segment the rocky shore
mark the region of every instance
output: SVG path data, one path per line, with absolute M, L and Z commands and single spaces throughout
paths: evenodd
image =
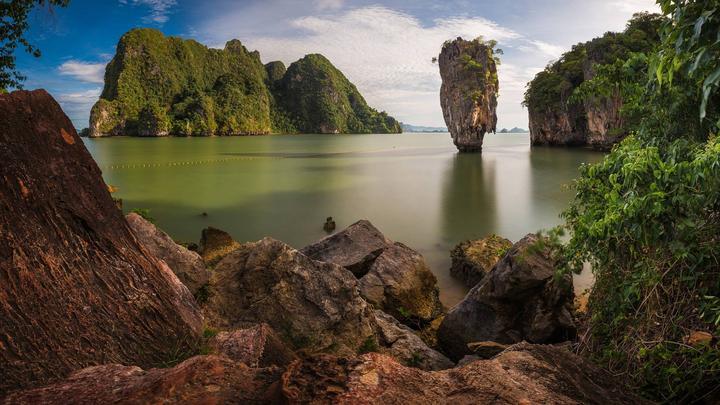
M 439 303 L 437 281 L 418 251 L 389 239 L 368 221 L 359 221 L 348 228 L 299 250 L 273 238 L 242 244 L 217 230 L 205 230 L 198 254 L 174 243 L 166 234 L 134 213 L 124 218 L 112 200 L 98 168 L 57 103 L 44 90 L 0 95 L 0 111 L 6 119 L 0 125 L 0 158 L 4 163 L 0 184 L 0 348 L 0 402 L 5 404 L 186 403 L 581 403 L 612 404 L 643 403 L 607 373 L 572 353 L 564 343 L 574 338 L 572 279 L 554 279 L 555 264 L 537 236 L 529 235 L 503 251 L 492 249 L 499 258 L 458 305 L 448 310 Z

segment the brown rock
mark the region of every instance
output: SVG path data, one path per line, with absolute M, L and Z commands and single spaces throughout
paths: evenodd
M 367 220 L 360 220 L 342 231 L 322 239 L 300 250 L 301 252 L 312 259 L 337 264 L 351 271 L 356 277 L 361 278 L 369 271 L 372 264 L 375 260 L 392 242 L 387 238 Z
M 359 288 L 362 296 L 375 307 L 385 311 L 402 321 L 416 327 L 426 324 L 442 313 L 442 305 L 439 299 L 439 290 L 437 284 L 437 280 L 420 254 L 400 243 L 396 242 L 385 250 L 373 263 L 368 273 L 359 280 Z
M 64 381 L 42 388 L 19 392 L 12 394 L 5 399 L 5 404 L 70 404 L 87 405 L 116 403 L 131 404 L 213 404 L 232 403 L 255 404 L 275 403 L 281 399 L 278 383 L 283 370 L 276 367 L 266 368 L 251 368 L 242 363 L 218 356 L 195 356 L 172 368 L 144 370 L 138 367 L 115 364 L 96 366 L 83 369 L 74 373 Z
M 136 237 L 143 247 L 155 257 L 164 261 L 190 291 L 193 295 L 203 286 L 207 284 L 209 280 L 209 274 L 202 259 L 198 254 L 187 249 L 175 243 L 171 237 L 151 223 L 136 213 L 131 213 L 126 215 L 126 219 Z
M 296 359 L 295 355 L 276 334 L 268 324 L 261 324 L 250 328 L 236 330 L 229 332 L 220 332 L 208 342 L 209 347 L 215 352 L 226 356 L 233 360 L 242 362 L 251 367 L 285 366 Z
M 414 328 L 418 328 L 428 323 L 442 313 L 442 305 L 439 299 L 439 292 L 436 279 L 424 259 L 419 253 L 400 243 L 389 240 L 367 220 L 361 220 L 342 231 L 321 240 L 304 248 L 302 252 L 310 258 L 340 265 L 351 271 L 358 277 L 361 295 L 371 304 Z
M 547 245 L 536 235 L 530 234 L 514 245 L 483 280 L 469 292 L 463 300 L 448 312 L 439 328 L 438 337 L 441 348 L 452 359 L 458 360 L 468 353 L 467 343 L 482 341 L 492 341 L 500 343 L 515 343 L 525 340 L 535 343 L 555 343 L 574 338 L 576 332 L 572 316 L 573 298 L 572 279 L 569 275 L 558 281 L 555 277 L 555 264 Z
M 240 247 L 240 244 L 233 239 L 231 235 L 224 231 L 213 227 L 209 227 L 202 230 L 198 251 L 208 266 L 214 265 L 220 261 L 224 257 L 231 252 Z
M 292 403 L 364 403 L 403 404 L 422 403 L 467 404 L 503 403 L 508 404 L 644 404 L 648 402 L 629 393 L 611 376 L 590 363 L 562 348 L 521 343 L 513 346 L 492 360 L 478 360 L 463 366 L 447 370 L 430 372 L 404 366 L 392 358 L 376 353 L 370 353 L 354 359 L 338 359 L 328 356 L 318 356 L 302 362 L 293 363 L 283 376 L 282 392 Z
M 508 345 L 501 344 L 496 342 L 487 341 L 483 342 L 474 342 L 467 345 L 468 349 L 475 355 L 482 359 L 489 359 L 497 355 L 507 349 Z
M 380 352 L 388 354 L 406 365 L 426 370 L 440 370 L 453 367 L 454 363 L 440 353 L 428 347 L 425 342 L 408 327 L 399 323 L 395 318 L 376 309 L 375 313 L 377 326 L 376 331 L 380 347 Z
M 440 97 L 444 118 L 455 145 L 462 152 L 481 152 L 484 134 L 496 131 L 497 117 L 497 97 L 499 85 L 495 60 L 492 47 L 479 40 L 467 41 L 459 37 L 445 43 L 438 58 L 442 82 Z
M 58 104 L 43 89 L 31 92 L 21 91 L 0 95 L 0 159 L 2 166 L 0 182 L 0 320 L 0 396 L 7 391 L 31 386 L 67 376 L 71 371 L 91 365 L 112 362 L 150 366 L 163 362 L 175 353 L 193 351 L 202 327 L 202 318 L 190 293 L 166 265 L 152 257 L 140 245 L 112 200 L 98 168 Z
M 311 352 L 324 351 L 349 355 L 354 354 L 366 339 L 373 335 L 373 315 L 371 309 L 361 297 L 357 288 L 357 282 L 351 273 L 334 264 L 314 261 L 282 242 L 268 238 L 258 242 L 245 244 L 225 257 L 215 268 L 210 285 L 211 294 L 206 310 L 214 325 L 224 329 L 240 328 L 263 322 L 269 324 L 294 350 L 303 349 Z
M 471 288 L 478 284 L 512 245 L 512 242 L 496 235 L 491 235 L 485 238 L 477 240 L 468 240 L 457 245 L 451 252 L 451 256 L 452 262 L 450 271 L 453 276 L 463 281 L 465 285 Z

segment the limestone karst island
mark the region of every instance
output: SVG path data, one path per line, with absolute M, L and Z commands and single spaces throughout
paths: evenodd
M 6 0 L 0 4 L 0 404 L 720 404 L 720 4 L 713 0 L 572 0 L 467 1 L 256 0 Z

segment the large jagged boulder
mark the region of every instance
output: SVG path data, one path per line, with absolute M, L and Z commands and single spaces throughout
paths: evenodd
M 313 259 L 338 264 L 349 270 L 358 277 L 361 294 L 369 303 L 400 320 L 414 327 L 425 325 L 441 314 L 442 308 L 436 279 L 424 259 L 419 253 L 400 243 L 389 240 L 367 220 L 360 220 L 344 230 L 321 240 L 302 249 L 302 253 Z
M 438 58 L 442 84 L 440 92 L 440 100 L 446 125 L 458 150 L 462 152 L 481 152 L 484 134 L 496 131 L 497 117 L 496 111 L 499 86 L 493 44 L 484 42 L 480 39 L 469 41 L 459 38 L 445 43 Z
M 15 393 L 5 398 L 5 405 L 44 404 L 69 404 L 88 405 L 117 403 L 128 404 L 221 404 L 229 403 L 244 404 L 258 404 L 277 403 L 283 399 L 277 383 L 281 378 L 283 370 L 277 367 L 261 368 L 252 368 L 241 362 L 234 361 L 226 357 L 214 356 L 195 356 L 172 368 L 156 368 L 144 371 L 141 367 L 112 364 L 85 368 L 74 373 L 64 381 L 41 388 Z
M 211 278 L 210 297 L 205 309 L 214 326 L 225 329 L 241 328 L 256 323 L 267 323 L 296 350 L 325 351 L 343 354 L 354 354 L 368 338 L 374 335 L 372 311 L 360 295 L 353 275 L 341 267 L 334 264 L 314 261 L 282 242 L 268 238 L 258 242 L 245 244 L 225 257 L 216 267 Z
M 297 358 L 294 354 L 268 324 L 260 324 L 247 328 L 220 332 L 209 340 L 207 345 L 214 352 L 228 357 L 233 360 L 242 362 L 251 367 L 286 366 Z
M 410 329 L 400 324 L 394 317 L 373 309 L 360 295 L 357 281 L 350 272 L 335 264 L 313 260 L 280 241 L 266 238 L 258 242 L 246 244 L 223 259 L 214 270 L 210 286 L 210 298 L 205 309 L 211 324 L 226 330 L 245 327 L 263 322 L 270 325 L 291 349 L 304 353 L 326 352 L 349 356 L 366 351 L 379 351 L 396 357 L 399 361 L 425 369 L 440 369 L 452 366 L 452 362 L 436 351 L 431 349 Z
M 354 359 L 339 359 L 328 356 L 320 356 L 301 362 L 293 363 L 283 377 L 283 395 L 292 403 L 335 403 L 339 404 L 378 403 L 401 404 L 424 403 L 453 404 L 603 404 L 644 404 L 649 403 L 631 394 L 607 373 L 563 348 L 522 343 L 515 345 L 491 360 L 480 360 L 448 370 L 429 372 L 401 365 L 395 359 L 373 352 Z
M 482 239 L 465 241 L 455 246 L 451 253 L 451 266 L 450 271 L 451 275 L 463 281 L 465 285 L 471 288 L 478 284 L 512 245 L 512 242 L 496 235 L 491 235 Z
M 144 249 L 157 258 L 163 260 L 178 277 L 183 284 L 194 294 L 201 288 L 209 282 L 209 273 L 202 259 L 197 253 L 177 244 L 172 238 L 153 224 L 141 216 L 135 213 L 129 213 L 126 217 L 127 222 Z
M 0 341 L 0 396 L 10 390 L 41 384 L 49 380 L 66 376 L 73 370 L 102 363 L 119 362 L 149 367 L 166 361 L 179 352 L 192 352 L 202 329 L 202 317 L 191 294 L 167 266 L 150 255 L 137 240 L 110 196 L 99 169 L 60 107 L 46 91 L 38 90 L 33 92 L 21 91 L 0 95 L 0 160 L 3 169 L 0 178 Z
M 360 220 L 343 230 L 316 242 L 301 249 L 302 253 L 313 259 L 337 264 L 351 271 L 358 279 L 368 273 L 373 262 L 392 242 L 387 238 L 367 220 Z
M 544 239 L 530 233 L 513 246 L 484 279 L 468 293 L 464 299 L 448 312 L 439 328 L 438 335 L 439 344 L 451 359 L 458 360 L 470 352 L 466 344 L 481 341 L 494 341 L 500 343 L 513 343 L 525 340 L 536 343 L 550 343 L 561 342 L 575 337 L 575 328 L 572 316 L 573 296 L 572 277 L 568 275 L 560 279 L 555 278 L 555 262 Z

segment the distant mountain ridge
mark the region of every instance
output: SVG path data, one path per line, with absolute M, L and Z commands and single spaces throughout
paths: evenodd
M 448 132 L 447 127 L 439 127 L 421 126 L 417 126 L 404 123 L 401 123 L 402 128 L 403 132 L 416 133 L 440 132 L 443 133 Z
M 513 128 L 509 130 L 506 128 L 501 129 L 498 133 L 528 133 L 528 130 L 517 127 L 513 127 Z
M 257 51 L 249 52 L 238 39 L 227 42 L 224 49 L 211 49 L 193 40 L 165 36 L 159 30 L 144 28 L 130 30 L 120 38 L 116 53 L 106 68 L 104 88 L 99 101 L 92 108 L 89 128 L 91 137 L 120 135 L 143 136 L 195 136 L 285 133 L 398 133 L 402 131 L 400 123 L 386 113 L 371 108 L 354 85 L 322 55 L 310 54 L 286 68 L 282 62 L 277 61 L 263 65 Z

